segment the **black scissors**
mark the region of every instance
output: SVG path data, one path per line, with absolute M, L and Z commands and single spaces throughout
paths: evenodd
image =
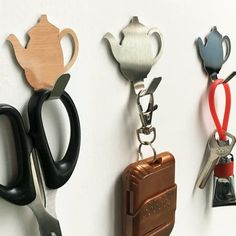
M 50 98 L 51 91 L 47 90 L 42 90 L 38 91 L 35 91 L 28 103 L 28 115 L 30 127 L 29 132 L 27 132 L 21 115 L 14 107 L 4 104 L 0 104 L 0 115 L 4 115 L 8 117 L 12 126 L 16 149 L 18 169 L 18 176 L 16 181 L 13 185 L 7 186 L 0 185 L 0 196 L 10 202 L 19 205 L 27 205 L 31 208 L 37 219 L 41 236 L 60 236 L 62 235 L 59 223 L 55 216 L 55 212 L 52 216 L 48 211 L 49 206 L 51 210 L 56 206 L 47 204 L 47 192 L 50 192 L 55 195 L 55 191 L 48 191 L 48 189 L 57 189 L 64 185 L 72 175 L 77 162 L 80 146 L 80 126 L 79 117 L 75 106 L 70 96 L 64 90 L 59 98 L 65 107 L 69 117 L 70 125 L 70 141 L 66 152 L 63 158 L 59 161 L 54 161 L 47 140 L 42 120 L 42 106 L 44 102 Z M 52 200 L 53 196 L 48 200 Z

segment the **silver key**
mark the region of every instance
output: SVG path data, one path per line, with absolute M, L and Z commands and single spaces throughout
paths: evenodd
M 220 141 L 215 138 L 215 135 L 217 131 L 215 131 L 211 137 L 209 139 L 207 145 L 207 149 L 205 153 L 206 156 L 207 154 L 207 160 L 201 172 L 197 181 L 197 186 L 202 189 L 204 188 L 214 168 L 217 164 L 218 163 L 220 158 L 224 157 L 230 154 L 235 144 L 236 140 L 235 136 L 227 132 L 226 131 L 226 136 L 230 138 L 232 140 L 229 142 L 218 142 Z

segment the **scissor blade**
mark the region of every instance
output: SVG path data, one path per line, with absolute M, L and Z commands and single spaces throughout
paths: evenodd
M 31 154 L 31 165 L 32 173 L 34 184 L 36 191 L 36 197 L 33 202 L 28 205 L 30 207 L 34 214 L 37 219 L 37 220 L 39 227 L 40 235 L 43 236 L 62 236 L 59 221 L 51 215 L 49 214 L 45 208 L 46 201 L 45 194 L 43 187 L 42 179 L 41 177 L 39 164 L 37 161 L 37 157 L 35 152 L 34 151 L 32 156 Z
M 39 212 L 35 214 L 38 222 L 40 234 L 42 236 L 62 236 L 61 230 L 60 227 L 59 221 L 50 215 L 46 212 L 40 213 Z
M 59 222 L 58 220 L 49 214 L 47 212 L 43 206 L 36 200 L 30 204 L 29 205 L 35 216 L 36 216 L 39 227 L 40 235 L 43 236 L 62 236 L 62 235 Z
M 41 171 L 40 167 L 40 163 L 39 163 L 36 149 L 33 149 L 30 157 L 31 163 L 31 168 L 34 184 L 35 189 L 37 197 L 38 196 L 39 196 L 41 201 L 45 208 L 46 204 L 46 198 L 44 189 L 44 185 Z
M 33 153 L 31 167 L 32 165 L 32 170 L 33 176 L 35 180 L 34 181 L 36 192 L 36 193 L 40 195 L 41 200 L 47 212 L 55 218 L 56 218 L 55 201 L 57 189 L 54 190 L 48 189 L 43 178 L 42 177 L 43 175 L 40 163 L 38 160 L 39 160 L 37 151 L 35 148 L 32 153 Z

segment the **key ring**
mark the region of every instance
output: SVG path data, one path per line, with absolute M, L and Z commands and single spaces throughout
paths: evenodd
M 138 155 L 142 161 L 143 157 L 142 149 L 143 145 L 148 146 L 150 146 L 153 152 L 153 163 L 156 162 L 157 158 L 156 150 L 155 149 L 152 144 L 153 143 L 145 143 L 147 144 L 140 143 L 138 150 Z
M 225 84 L 223 79 L 216 79 L 216 80 L 212 82 L 209 88 L 209 92 L 208 97 L 210 111 L 215 124 L 217 130 L 219 135 L 219 139 L 226 142 L 227 138 L 225 133 L 227 132 L 229 118 L 231 105 L 231 95 L 230 88 L 227 82 Z M 219 85 L 222 84 L 225 92 L 225 107 L 223 121 L 221 126 L 216 110 L 214 97 L 215 95 L 215 91 L 218 85 Z

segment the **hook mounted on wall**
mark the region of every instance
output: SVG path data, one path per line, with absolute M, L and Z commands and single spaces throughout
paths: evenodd
M 212 27 L 211 31 L 208 35 L 205 40 L 205 45 L 203 42 L 201 38 L 199 37 L 196 42 L 196 45 L 205 70 L 207 73 L 211 81 L 213 81 L 217 79 L 218 74 L 220 71 L 224 63 L 228 60 L 231 50 L 231 43 L 230 38 L 226 35 L 222 37 L 222 36 L 218 31 L 216 26 Z M 225 80 L 225 82 L 227 82 L 233 78 L 235 76 L 236 72 L 232 72 Z M 225 45 L 225 53 L 224 50 L 223 45 Z
M 123 173 L 123 235 L 130 236 L 141 236 L 149 234 L 151 231 L 153 235 L 170 235 L 174 224 L 177 188 L 175 182 L 175 160 L 172 154 L 168 152 L 164 152 L 157 154 L 153 144 L 156 138 L 156 129 L 152 125 L 153 112 L 158 108 L 154 101 L 154 94 L 161 81 L 161 77 L 154 78 L 147 87 L 144 82 L 152 67 L 157 62 L 162 50 L 162 36 L 156 28 L 148 28 L 139 22 L 138 18 L 136 15 L 122 32 L 124 36 L 120 44 L 111 33 L 107 33 L 104 37 L 109 43 L 113 56 L 119 64 L 121 73 L 133 85 L 137 100 L 136 100 L 142 127 L 136 130 L 138 140 L 140 143 L 138 149 L 138 156 L 140 160 L 128 166 Z M 143 159 L 143 146 L 151 148 L 153 155 L 149 158 Z M 151 36 L 154 35 L 157 41 L 157 50 L 156 55 L 153 51 Z M 148 99 L 145 109 L 142 103 L 146 97 Z M 145 220 L 139 220 L 145 217 Z M 166 204 L 162 204 L 164 200 Z
M 45 89 L 52 90 L 56 82 L 60 76 L 68 70 L 74 63 L 78 55 L 79 47 L 79 43 L 77 37 L 75 33 L 72 29 L 67 28 L 61 31 L 55 26 L 49 22 L 46 15 L 42 15 L 38 23 L 28 31 L 29 38 L 29 42 L 27 43 L 26 48 L 22 46 L 17 37 L 13 34 L 9 35 L 8 38 L 13 47 L 17 61 L 24 70 L 27 81 L 34 90 Z M 61 43 L 62 38 L 67 35 L 70 36 L 72 40 L 73 44 L 73 51 L 70 59 L 68 63 L 64 66 L 64 60 L 62 48 Z M 66 84 L 66 80 L 63 85 L 65 88 Z
M 207 144 L 204 158 L 205 162 L 203 167 L 197 180 L 198 187 L 203 189 L 212 173 L 213 171 L 214 173 L 213 199 L 212 204 L 213 207 L 219 206 L 236 205 L 236 198 L 234 184 L 234 159 L 231 153 L 236 141 L 235 136 L 227 132 L 231 106 L 231 93 L 228 81 L 232 79 L 236 74 L 236 72 L 233 72 L 224 80 L 217 77 L 223 65 L 229 57 L 231 50 L 231 44 L 228 36 L 221 37 L 223 36 L 218 32 L 216 27 L 213 27 L 211 31 L 206 38 L 206 43 L 204 44 L 200 38 L 197 39 L 196 44 L 201 59 L 204 67 L 209 77 L 210 81 L 208 96 L 209 107 L 216 129 L 210 137 Z M 223 86 L 225 94 L 225 109 L 222 124 L 220 123 L 215 106 L 215 93 L 216 89 L 219 85 Z M 225 43 L 225 54 L 223 46 Z
M 16 36 L 12 34 L 8 38 L 12 45 L 18 62 L 24 70 L 27 81 L 34 90 L 28 104 L 27 111 L 29 127 L 29 132 L 25 127 L 22 115 L 13 107 L 5 104 L 0 104 L 0 115 L 6 115 L 10 120 L 14 132 L 17 157 L 18 169 L 18 174 L 17 181 L 9 186 L 0 185 L 0 196 L 12 203 L 19 205 L 28 205 L 31 209 L 36 217 L 41 235 L 61 236 L 62 234 L 59 222 L 56 217 L 55 204 L 55 189 L 58 189 L 68 181 L 74 171 L 78 159 L 80 147 L 80 136 L 81 138 L 79 116 L 75 105 L 69 94 L 64 90 L 70 78 L 70 74 L 64 74 L 74 63 L 78 54 L 78 40 L 75 33 L 70 29 L 66 29 L 60 32 L 58 28 L 48 22 L 46 15 L 42 15 L 38 24 L 31 29 L 28 33 L 30 38 L 26 48 L 22 46 Z M 68 115 L 70 126 L 70 136 L 66 151 L 59 162 L 54 160 L 45 132 L 44 123 L 42 119 L 42 109 L 44 102 L 50 99 L 57 99 L 61 101 Z M 64 66 L 64 59 L 60 41 L 65 35 L 69 35 L 72 39 L 74 45 L 74 49 L 71 57 L 68 63 Z
M 161 55 L 163 42 L 162 36 L 156 27 L 150 29 L 140 23 L 138 17 L 134 16 L 130 22 L 127 27 L 122 30 L 123 38 L 120 44 L 111 33 L 105 34 L 104 38 L 108 41 L 111 48 L 112 53 L 117 62 L 119 63 L 121 72 L 125 78 L 133 84 L 136 94 L 139 94 L 140 90 L 145 90 L 144 81 L 145 77 L 146 78 L 152 67 L 157 61 Z M 152 48 L 152 42 L 150 38 L 153 34 L 157 41 L 157 51 L 155 56 Z M 151 83 L 152 88 L 146 90 L 151 90 L 153 94 L 162 78 L 155 78 L 158 82 Z
M 138 17 L 134 16 L 128 25 L 122 31 L 124 37 L 120 44 L 111 33 L 106 33 L 104 37 L 109 43 L 113 55 L 116 60 L 119 64 L 121 72 L 126 79 L 131 82 L 135 92 L 138 97 L 137 103 L 139 111 L 139 113 L 151 113 L 158 107 L 154 105 L 155 108 L 150 111 L 150 101 L 148 107 L 146 111 L 142 109 L 142 112 L 140 110 L 141 105 L 140 98 L 145 96 L 149 96 L 149 100 L 151 98 L 153 104 L 154 104 L 154 98 L 153 94 L 159 85 L 161 81 L 161 77 L 154 78 L 146 89 L 144 82 L 146 78 L 152 67 L 157 61 L 161 54 L 162 50 L 162 37 L 157 28 L 152 28 L 150 29 L 140 23 Z M 145 135 L 150 135 L 153 131 L 154 128 L 152 127 L 151 123 L 147 126 L 143 126 L 142 118 L 141 120 L 142 124 L 141 128 L 137 130 L 138 138 L 140 142 L 139 152 L 139 156 L 142 157 L 142 150 L 143 145 L 150 146 L 153 151 L 154 155 L 154 159 L 156 159 L 156 153 L 155 149 L 151 143 L 155 141 L 156 135 L 154 135 L 154 139 L 151 138 L 152 142 L 145 142 L 141 141 L 140 136 L 140 132 Z M 152 47 L 151 35 L 155 35 L 157 40 L 157 50 L 156 55 L 154 55 Z M 140 114 L 140 118 L 144 116 Z M 147 128 L 150 128 L 148 133 Z M 145 129 L 145 133 L 143 132 Z

